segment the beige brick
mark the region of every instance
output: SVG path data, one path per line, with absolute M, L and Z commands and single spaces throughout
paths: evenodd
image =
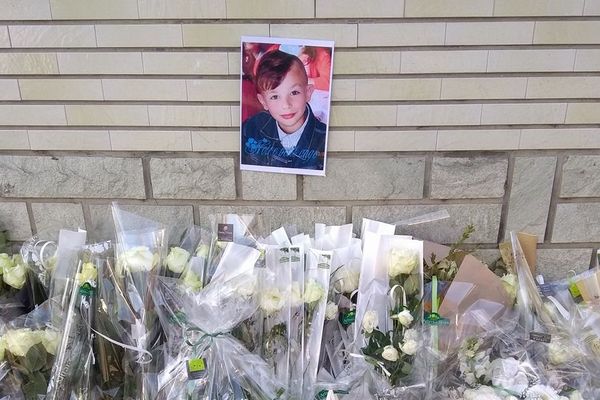
M 228 74 L 228 64 L 227 53 L 181 52 L 143 52 L 144 73 L 149 74 L 205 74 L 209 75 L 220 74 Z
M 19 91 L 19 87 L 17 79 L 0 79 L 0 100 L 22 100 Z
M 240 39 L 242 35 L 263 36 L 269 36 L 269 24 L 182 24 L 183 36 L 183 45 L 195 47 L 229 47 L 240 46 Z
M 30 148 L 29 141 L 26 130 L 7 130 L 3 129 L 5 130 L 0 130 L 0 149 L 5 150 L 29 150 Z
M 584 0 L 572 0 L 568 1 L 558 0 L 530 0 L 526 1 L 512 0 L 495 0 L 494 16 L 512 16 L 516 17 L 531 16 L 578 16 L 582 14 Z
M 445 45 L 491 45 L 514 44 L 531 44 L 534 30 L 534 22 L 524 21 L 520 22 L 451 22 L 447 23 Z
M 554 124 L 563 123 L 566 111 L 566 103 L 543 103 L 539 104 L 483 104 L 481 125 L 496 124 Z
M 533 44 L 600 44 L 600 21 L 537 21 Z
M 78 228 L 85 229 L 85 224 L 82 207 L 81 203 L 31 203 L 33 213 L 33 217 L 37 233 L 41 237 L 53 240 L 59 240 L 59 230 L 64 229 L 77 230 Z
M 0 20 L 51 20 L 52 18 L 49 0 L 2 0 L 2 13 L 0 13 Z
M 107 151 L 111 150 L 109 134 L 107 130 L 29 130 L 28 135 L 32 150 L 88 150 Z
M 60 105 L 26 105 L 21 104 L 17 105 L 0 105 L 0 121 L 2 121 L 2 125 L 14 126 L 15 125 L 62 125 L 66 124 L 64 106 Z
M 581 77 L 532 77 L 528 78 L 527 93 L 527 98 L 597 98 L 600 91 L 600 77 L 595 77 L 583 76 Z
M 225 1 L 200 0 L 171 0 L 167 1 L 159 0 L 138 0 L 139 16 L 144 19 L 177 18 L 226 18 L 226 5 Z
M 23 100 L 103 100 L 102 88 L 100 80 L 94 79 L 20 79 L 19 82 L 21 93 Z
M 0 48 L 10 48 L 11 44 L 8 31 L 8 27 L 6 26 L 0 26 Z
M 181 79 L 103 79 L 102 84 L 104 95 L 106 100 L 154 100 L 177 101 L 183 101 L 187 100 L 186 87 L 185 80 Z
M 0 55 L 0 74 L 28 75 L 33 74 L 54 74 L 58 73 L 58 67 L 56 53 L 5 53 Z
M 515 150 L 519 148 L 520 130 L 478 130 L 439 130 L 437 136 L 437 143 L 436 150 L 441 151 L 460 151 L 483 150 Z
M 581 129 L 522 129 L 519 149 L 573 149 L 600 148 L 600 128 L 583 128 Z
M 186 80 L 188 99 L 191 101 L 239 101 L 240 97 L 240 84 L 239 80 L 225 80 L 203 79 Z
M 446 105 L 402 105 L 398 106 L 397 123 L 398 126 L 426 126 L 449 125 L 479 125 L 481 112 L 481 104 L 448 104 Z
M 335 47 L 357 47 L 357 35 L 358 25 L 347 23 L 345 24 L 271 24 L 270 31 L 271 36 L 278 37 L 309 39 L 331 40 L 335 41 Z
M 192 151 L 192 146 L 190 131 L 152 131 L 110 130 L 110 141 L 113 151 Z
M 433 130 L 390 131 L 384 130 L 362 131 L 355 131 L 355 151 L 431 151 L 435 150 L 436 144 L 436 135 L 437 131 Z
M 141 54 L 133 52 L 96 52 L 92 53 L 76 52 L 71 53 L 58 53 L 58 63 L 61 74 L 141 74 L 143 71 Z
M 336 51 L 334 55 L 334 74 L 395 74 L 400 73 L 401 53 L 397 51 L 360 51 L 352 52 Z
M 585 5 L 583 15 L 600 15 L 600 0 L 585 0 Z
M 351 152 L 355 151 L 355 131 L 337 130 L 330 130 L 328 134 L 327 141 L 327 150 L 331 152 Z
M 436 100 L 440 98 L 440 93 L 441 79 L 436 78 L 434 79 L 364 79 L 356 81 L 356 100 Z
M 600 123 L 600 103 L 569 103 L 567 110 L 567 114 L 566 118 L 565 123 L 569 124 L 588 123 Z
M 236 52 L 227 54 L 228 62 L 229 74 L 231 75 L 235 75 L 239 76 L 241 72 L 241 59 L 240 52 L 238 51 Z
M 443 78 L 441 86 L 441 99 L 520 99 L 525 98 L 527 83 L 527 78 L 518 78 L 513 77 L 509 78 Z
M 404 0 L 372 0 L 368 2 L 357 0 L 316 0 L 316 17 L 319 18 L 391 18 L 403 17 L 404 13 Z
M 575 68 L 573 69 L 576 71 L 600 71 L 600 50 L 590 49 L 577 49 L 576 52 Z
M 65 108 L 69 125 L 90 125 L 113 126 L 125 125 L 126 126 L 148 126 L 148 114 L 146 105 L 66 105 Z
M 405 13 L 405 17 L 446 17 L 483 17 L 492 16 L 494 5 L 494 0 L 454 0 L 450 2 L 445 0 L 430 0 L 426 1 L 416 0 L 406 0 Z
M 356 81 L 353 79 L 334 79 L 332 82 L 332 93 L 331 91 L 333 101 L 349 101 L 356 100 Z
M 52 18 L 56 20 L 63 19 L 138 19 L 137 0 L 107 0 L 100 2 L 93 0 L 50 0 L 52 14 Z
M 231 126 L 238 127 L 240 126 L 241 116 L 241 110 L 239 106 L 230 106 L 231 123 L 232 121 Z
M 158 106 L 150 105 L 148 108 L 151 126 L 197 126 L 230 127 L 232 124 L 229 106 Z
M 32 236 L 32 231 L 29 222 L 29 218 L 26 203 L 22 202 L 2 202 L 0 205 L 0 230 L 8 232 L 8 236 L 10 240 L 17 241 L 19 240 L 24 241 L 28 239 Z
M 272 201 L 297 200 L 297 179 L 295 175 L 287 174 L 258 172 L 252 171 L 241 171 L 242 189 L 242 198 L 245 200 L 261 200 Z
M 485 72 L 488 54 L 488 50 L 445 50 L 443 51 L 408 51 L 402 52 L 401 73 L 449 73 L 472 72 Z
M 331 108 L 330 121 L 330 126 L 396 126 L 396 106 L 388 105 L 381 105 L 373 106 L 363 105 L 359 106 L 349 105 L 347 106 L 334 106 Z
M 192 151 L 216 151 L 231 152 L 235 151 L 239 152 L 240 148 L 240 134 L 239 129 L 235 131 L 192 131 Z
M 179 47 L 183 46 L 182 39 L 181 25 L 177 24 L 141 24 L 115 25 L 97 24 L 96 31 L 98 47 Z
M 15 25 L 9 27 L 12 46 L 14 48 L 19 48 L 23 47 L 30 48 L 57 47 L 55 48 L 66 47 L 96 47 L 96 38 L 93 25 Z
M 575 49 L 567 49 L 545 50 L 490 50 L 488 63 L 487 72 L 543 72 L 572 71 L 575 58 Z
M 245 19 L 256 18 L 260 19 L 277 18 L 291 19 L 294 18 L 314 18 L 314 0 L 285 0 L 274 2 L 267 0 L 255 0 L 251 2 L 244 0 L 225 0 L 227 7 L 227 19 L 234 19 L 241 18 Z
M 445 23 L 416 23 L 388 24 L 384 23 L 380 24 L 369 24 L 364 23 L 359 24 L 358 41 L 358 46 L 395 46 L 444 45 Z

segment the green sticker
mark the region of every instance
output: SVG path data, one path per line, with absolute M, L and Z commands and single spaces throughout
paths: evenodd
M 188 379 L 190 380 L 194 380 L 203 378 L 206 374 L 206 370 L 205 361 L 202 357 L 197 359 L 191 359 L 187 361 L 187 365 Z
M 345 327 L 346 327 L 350 325 L 355 322 L 356 314 L 356 310 L 350 310 L 341 314 L 340 315 L 339 320 L 341 324 Z
M 433 312 L 431 313 L 425 313 L 425 317 L 424 320 L 425 324 L 429 325 L 433 325 L 437 326 L 442 325 L 449 325 L 449 320 L 440 316 L 438 313 Z
M 79 291 L 80 295 L 85 296 L 90 296 L 92 295 L 94 291 L 94 287 L 88 282 L 85 282 L 79 289 Z
M 569 285 L 569 291 L 574 300 L 582 300 L 582 296 L 580 291 L 576 284 L 577 283 L 573 283 Z

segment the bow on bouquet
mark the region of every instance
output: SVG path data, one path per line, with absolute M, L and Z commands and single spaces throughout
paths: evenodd
M 255 291 L 255 265 L 260 255 L 259 251 L 250 247 L 230 242 L 221 256 L 210 282 L 199 291 L 192 290 L 180 280 L 156 276 L 156 286 L 153 295 L 161 323 L 166 334 L 169 345 L 165 352 L 165 364 L 158 376 L 157 399 L 258 399 L 262 400 L 284 398 L 286 388 L 276 380 L 271 367 L 259 356 L 251 352 L 230 333 L 243 321 L 255 314 L 258 308 L 258 300 Z
M 418 322 L 422 317 L 422 308 L 423 278 L 422 273 L 423 243 L 403 236 L 382 235 L 366 232 L 365 236 L 357 310 L 357 321 L 359 328 L 356 333 L 356 345 L 361 347 L 360 351 L 364 358 L 383 379 L 376 387 L 376 393 L 381 396 L 392 398 L 410 386 L 416 390 L 424 385 L 422 374 L 418 372 L 419 361 L 416 356 L 418 350 L 423 344 Z

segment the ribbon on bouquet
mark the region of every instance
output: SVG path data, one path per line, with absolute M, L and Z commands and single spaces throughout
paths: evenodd
M 198 348 L 201 344 L 207 340 L 209 340 L 209 345 L 213 342 L 214 338 L 228 334 L 228 332 L 224 332 L 208 333 L 199 328 L 195 327 L 188 327 L 184 332 L 185 339 L 185 343 L 194 348 Z M 194 341 L 194 335 L 201 334 L 200 338 Z

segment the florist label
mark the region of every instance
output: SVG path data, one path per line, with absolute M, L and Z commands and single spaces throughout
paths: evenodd
M 551 341 L 551 335 L 549 334 L 537 332 L 530 332 L 530 340 L 540 342 L 546 343 L 550 343 Z
M 206 370 L 205 361 L 202 357 L 198 359 L 191 359 L 187 361 L 186 366 L 187 366 L 188 378 L 190 380 L 195 380 L 203 378 L 206 374 Z
M 233 242 L 233 230 L 234 232 L 233 224 L 218 224 L 218 228 L 217 237 L 219 241 L 229 242 Z

